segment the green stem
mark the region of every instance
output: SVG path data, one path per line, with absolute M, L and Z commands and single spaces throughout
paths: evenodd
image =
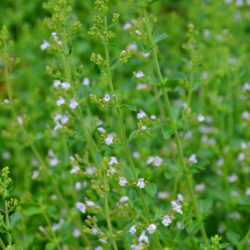
M 105 195 L 104 199 L 105 205 L 105 211 L 106 219 L 109 231 L 109 234 L 111 239 L 112 245 L 114 250 L 118 250 L 118 248 L 115 239 L 114 241 L 113 233 L 113 229 L 111 221 L 110 213 L 109 208 L 108 196 L 108 192 L 106 192 Z M 104 177 L 105 179 L 107 178 L 105 177 Z
M 193 207 L 196 218 L 198 222 L 202 223 L 201 229 L 200 229 L 203 239 L 206 244 L 208 244 L 208 239 L 204 225 L 202 222 L 202 217 L 200 213 L 198 208 L 198 204 L 194 193 L 193 186 L 193 178 L 188 168 L 185 163 L 182 147 L 180 139 L 179 134 L 176 130 L 174 134 L 174 135 L 177 147 L 178 153 L 181 163 L 182 170 L 184 174 L 186 180 L 189 193 Z M 145 22 L 147 33 L 150 45 L 153 49 L 152 50 L 153 58 L 155 66 L 156 73 L 162 90 L 165 103 L 171 123 L 174 123 L 175 121 L 172 110 L 172 107 L 169 98 L 169 96 L 164 85 L 163 79 L 161 71 L 157 54 L 157 50 L 152 36 L 152 32 L 146 7 L 144 9 L 143 15 L 144 13 Z
M 115 111 L 117 118 L 119 126 L 119 130 L 122 141 L 122 143 L 124 147 L 125 153 L 132 171 L 134 181 L 138 178 L 137 177 L 135 165 L 129 145 L 126 135 L 126 131 L 124 126 L 122 113 L 121 109 L 119 105 L 115 106 Z M 105 45 L 106 68 L 106 70 L 108 78 L 108 82 L 110 90 L 113 96 L 114 94 L 115 96 L 115 90 L 114 90 L 112 74 L 111 69 L 109 43 L 107 39 L 104 43 Z M 140 188 L 136 187 L 138 193 L 141 200 L 142 204 L 148 224 L 152 222 L 147 204 L 146 204 L 143 192 Z M 157 245 L 157 249 L 162 249 L 161 246 L 157 233 L 155 233 L 154 236 L 155 242 L 156 247 Z M 107 16 L 105 16 L 104 19 L 105 30 L 107 33 L 108 29 L 108 25 Z
M 0 245 L 3 250 L 7 248 L 6 247 L 4 243 L 0 237 Z
M 7 230 L 7 236 L 8 242 L 8 246 L 12 246 L 12 239 L 10 231 L 11 228 L 10 223 L 9 217 L 8 204 L 6 200 L 4 204 L 5 206 L 5 215 Z

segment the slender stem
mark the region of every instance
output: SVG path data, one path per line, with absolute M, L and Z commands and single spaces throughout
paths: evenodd
M 10 231 L 11 227 L 10 226 L 9 213 L 8 208 L 8 204 L 6 200 L 4 204 L 5 206 L 5 215 L 7 230 L 7 236 L 8 242 L 8 246 L 12 246 L 12 239 Z
M 6 247 L 2 239 L 0 237 L 0 245 L 3 250 L 7 248 Z
M 117 118 L 119 126 L 119 130 L 122 141 L 122 143 L 124 146 L 125 153 L 132 171 L 134 181 L 138 178 L 137 177 L 135 165 L 129 145 L 126 135 L 126 131 L 124 126 L 122 113 L 121 109 L 119 105 L 115 106 L 115 111 Z M 111 69 L 109 43 L 107 39 L 104 43 L 105 45 L 106 69 L 106 71 L 108 79 L 108 82 L 110 90 L 113 95 L 115 94 Z M 148 207 L 145 200 L 144 195 L 141 189 L 137 187 L 136 188 L 138 193 L 141 200 L 144 211 L 148 223 L 151 223 L 151 219 Z M 155 242 L 154 242 L 157 248 L 158 249 L 162 249 L 161 246 L 157 233 L 155 233 L 154 236 Z M 107 16 L 105 16 L 104 18 L 104 22 L 106 33 L 108 30 L 108 25 Z
M 108 196 L 108 192 L 106 192 L 105 195 L 104 199 L 105 205 L 105 211 L 106 219 L 109 231 L 109 233 L 113 247 L 114 250 L 118 250 L 118 248 L 115 239 L 114 241 L 113 232 L 113 227 L 111 221 L 110 213 L 109 208 Z M 104 177 L 105 179 L 107 178 L 105 177 Z
M 44 217 L 44 220 L 45 218 L 47 225 L 48 223 L 49 229 L 49 230 L 53 239 L 55 240 L 57 248 L 58 250 L 62 249 L 60 247 L 60 243 L 59 243 L 55 234 L 53 230 L 52 229 L 52 225 L 49 218 L 44 210 L 42 213 Z
M 182 170 L 186 180 L 190 197 L 192 202 L 194 211 L 197 221 L 198 221 L 203 224 L 202 225 L 200 230 L 204 241 L 207 245 L 208 239 L 204 225 L 202 222 L 202 217 L 200 213 L 198 208 L 198 204 L 194 193 L 193 186 L 193 178 L 187 166 L 186 166 L 183 154 L 182 146 L 178 131 L 176 130 L 174 134 L 175 140 L 177 147 L 178 153 L 181 163 Z M 160 85 L 164 95 L 163 95 L 166 107 L 171 123 L 175 123 L 175 119 L 173 115 L 172 108 L 169 98 L 169 96 L 164 86 L 163 79 L 161 71 L 157 54 L 157 49 L 154 42 L 152 35 L 152 31 L 150 25 L 149 19 L 146 7 L 145 7 L 143 11 L 147 33 L 150 45 L 153 48 L 152 51 L 155 67 L 156 72 L 159 82 L 160 80 Z

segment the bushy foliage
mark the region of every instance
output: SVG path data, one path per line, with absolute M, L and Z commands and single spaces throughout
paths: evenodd
M 1 2 L 0 61 L 0 163 L 1 167 L 0 184 L 0 248 L 5 249 L 69 249 L 127 249 L 137 250 L 148 249 L 201 249 L 205 250 L 232 249 L 244 250 L 250 248 L 250 109 L 250 52 L 250 0 L 178 0 L 126 0 L 84 0 L 13 1 L 5 0 Z

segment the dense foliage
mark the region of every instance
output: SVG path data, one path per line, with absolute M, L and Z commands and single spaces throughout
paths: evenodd
M 52 0 L 46 1 L 2 0 L 0 4 L 0 132 L 0 198 L 0 248 L 5 249 L 85 249 L 89 250 L 114 249 L 138 250 L 147 249 L 201 249 L 206 250 L 227 249 L 250 250 L 250 63 L 250 0 L 84 0 Z

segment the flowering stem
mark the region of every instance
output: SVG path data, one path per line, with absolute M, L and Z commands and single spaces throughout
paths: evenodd
M 188 188 L 188 191 L 190 196 L 194 211 L 197 221 L 201 223 L 201 229 L 200 229 L 203 239 L 206 244 L 209 242 L 208 239 L 204 225 L 202 222 L 202 217 L 199 211 L 198 204 L 194 193 L 193 186 L 193 178 L 188 168 L 185 163 L 182 146 L 178 131 L 176 129 L 174 133 L 175 141 L 177 146 L 178 154 L 180 159 L 182 170 L 186 180 Z M 165 103 L 171 123 L 174 123 L 175 121 L 172 110 L 172 108 L 166 88 L 164 86 L 164 82 L 161 71 L 157 54 L 157 49 L 154 40 L 152 36 L 152 31 L 150 25 L 150 23 L 146 7 L 143 10 L 143 15 L 144 15 L 147 34 L 149 40 L 150 46 L 152 49 L 153 58 L 155 66 L 156 73 L 162 90 Z
M 11 248 L 12 243 L 12 239 L 10 231 L 10 222 L 9 217 L 8 204 L 6 200 L 4 204 L 5 206 L 5 215 L 7 230 L 7 234 L 8 244 Z
M 127 157 L 130 166 L 131 166 L 134 181 L 135 180 L 137 179 L 136 169 L 132 155 L 126 135 L 126 131 L 124 126 L 122 113 L 121 109 L 119 105 L 118 104 L 115 108 L 115 112 L 118 120 L 121 139 L 122 139 L 122 143 L 124 146 L 125 153 Z M 111 69 L 109 43 L 107 38 L 105 42 L 104 41 L 105 47 L 106 67 L 106 71 L 108 78 L 108 82 L 110 90 L 113 96 L 114 94 L 115 96 L 115 90 L 114 90 L 112 74 Z M 137 187 L 136 188 L 138 193 L 141 200 L 142 204 L 145 214 L 148 223 L 151 223 L 151 219 L 148 207 L 145 201 L 144 195 L 141 189 Z M 161 246 L 157 233 L 154 233 L 155 244 L 157 248 L 158 249 L 162 249 Z M 107 17 L 105 14 L 104 19 L 105 31 L 108 32 L 108 24 Z

